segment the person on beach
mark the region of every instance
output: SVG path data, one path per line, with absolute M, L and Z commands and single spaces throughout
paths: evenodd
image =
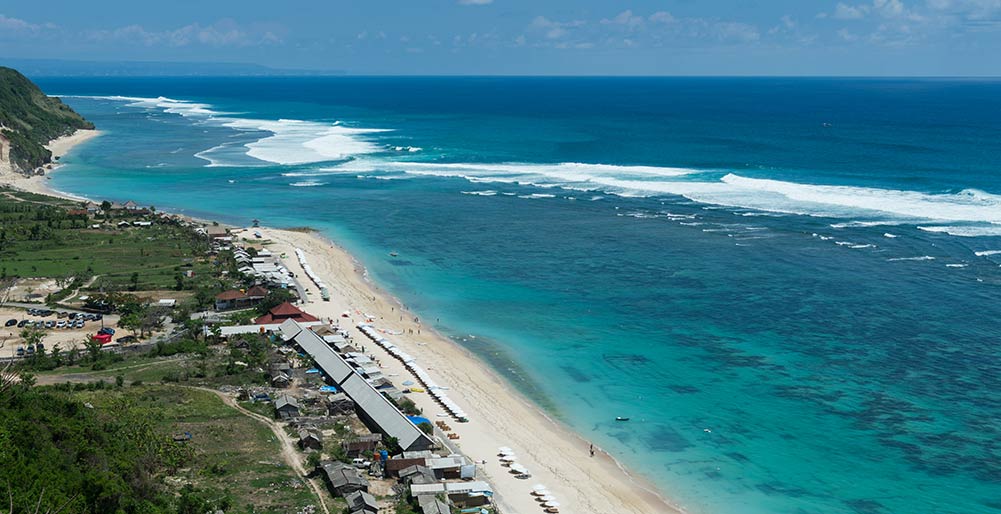
M 593 458 L 595 454 L 595 450 L 593 444 L 590 444 L 590 449 L 589 449 L 591 458 L 592 456 Z

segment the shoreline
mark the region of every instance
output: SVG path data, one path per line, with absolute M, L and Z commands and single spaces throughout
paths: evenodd
M 453 442 L 474 461 L 487 461 L 480 468 L 495 489 L 495 498 L 503 512 L 529 513 L 540 509 L 529 493 L 534 484 L 543 483 L 564 506 L 564 512 L 588 514 L 623 513 L 684 513 L 680 507 L 673 504 L 646 478 L 630 472 L 621 462 L 597 447 L 595 457 L 589 456 L 589 443 L 583 436 L 549 415 L 474 353 L 428 326 L 413 321 L 417 318 L 394 296 L 370 280 L 363 264 L 351 254 L 319 232 L 302 232 L 260 227 L 233 231 L 238 236 L 259 230 L 273 253 L 293 255 L 296 247 L 303 250 L 311 267 L 330 287 L 332 293 L 330 302 L 321 301 L 318 288 L 308 280 L 302 283 L 308 293 L 302 308 L 315 315 L 344 323 L 356 340 L 363 344 L 369 341 L 354 325 L 371 316 L 375 327 L 386 332 L 395 344 L 417 358 L 438 383 L 449 387 L 449 396 L 470 414 L 470 423 L 448 423 L 461 438 Z M 515 479 L 496 459 L 497 447 L 510 446 L 534 476 L 528 480 Z M 373 342 L 365 345 L 365 352 L 375 354 L 388 376 L 409 377 L 410 371 Z M 409 395 L 430 420 L 444 411 L 426 394 Z M 287 258 L 284 263 L 299 276 L 305 275 L 296 259 Z M 350 321 L 340 315 L 346 311 L 351 313 Z
M 452 441 L 470 458 L 481 463 L 480 471 L 492 485 L 501 512 L 516 513 L 542 512 L 540 506 L 529 493 L 535 484 L 544 484 L 562 504 L 563 513 L 602 514 L 613 512 L 636 514 L 685 513 L 683 509 L 669 502 L 647 478 L 629 471 L 626 466 L 598 447 L 592 458 L 587 439 L 544 411 L 473 352 L 428 326 L 413 321 L 417 318 L 400 300 L 371 280 L 365 267 L 355 256 L 316 230 L 261 228 L 252 229 L 232 227 L 235 236 L 254 230 L 261 231 L 273 252 L 294 255 L 294 248 L 302 248 L 315 272 L 331 286 L 332 296 L 329 302 L 320 301 L 319 290 L 309 280 L 301 283 L 309 294 L 303 301 L 303 309 L 319 317 L 343 321 L 356 340 L 364 345 L 369 340 L 354 326 L 372 315 L 376 327 L 387 332 L 396 344 L 418 358 L 437 382 L 450 388 L 449 395 L 470 414 L 470 423 L 448 422 L 460 439 Z M 19 190 L 77 201 L 87 198 L 51 188 L 47 177 L 61 167 L 58 163 L 43 176 L 26 176 L 10 173 L 0 174 L 0 183 Z M 534 476 L 528 480 L 518 480 L 496 459 L 497 447 L 510 446 Z M 63 157 L 77 145 L 101 134 L 96 130 L 81 130 L 47 144 L 54 157 Z M 366 352 L 375 354 L 388 376 L 407 377 L 411 372 L 375 343 L 365 345 Z M 443 411 L 428 394 L 409 395 L 431 420 Z M 284 263 L 299 276 L 305 275 L 296 259 L 286 258 Z M 346 311 L 352 312 L 350 321 L 339 316 Z M 210 222 L 184 215 L 194 221 Z
M 0 185 L 9 186 L 22 191 L 45 195 L 76 201 L 86 200 L 86 198 L 57 190 L 51 187 L 49 180 L 50 176 L 61 168 L 62 164 L 54 160 L 63 157 L 73 150 L 76 146 L 100 135 L 101 131 L 92 129 L 80 129 L 71 134 L 57 138 L 44 146 L 51 151 L 53 156 L 52 169 L 46 170 L 45 174 L 28 176 L 13 172 L 6 163 L 0 163 Z

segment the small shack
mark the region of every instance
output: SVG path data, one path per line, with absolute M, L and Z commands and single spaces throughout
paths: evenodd
M 452 510 L 448 504 L 433 496 L 420 496 L 418 499 L 418 503 L 423 513 L 424 514 L 451 514 Z
M 379 510 L 377 502 L 374 496 L 364 491 L 357 491 L 344 496 L 351 514 L 377 514 Z
M 425 466 L 417 464 L 418 465 L 412 465 L 399 471 L 399 479 L 404 485 L 423 484 L 427 484 L 434 483 L 438 481 L 433 471 Z
M 360 474 L 356 468 L 341 462 L 332 462 L 329 461 L 319 464 L 327 484 L 330 489 L 335 496 L 344 496 L 351 493 L 359 491 L 363 491 L 367 492 L 369 485 L 367 480 Z
M 357 457 L 366 452 L 374 451 L 382 440 L 382 436 L 379 434 L 366 434 L 357 437 L 353 440 L 342 443 L 344 449 L 349 457 Z
M 355 405 L 353 401 L 344 393 L 338 393 L 327 396 L 327 405 L 328 413 L 330 416 L 349 415 L 354 413 Z
M 298 401 L 294 398 L 288 395 L 282 395 L 276 399 L 274 404 L 275 406 L 276 416 L 282 419 L 288 419 L 298 417 L 300 414 Z
M 318 450 L 322 450 L 322 435 L 318 432 L 314 430 L 303 429 L 298 432 L 300 448 L 304 450 L 309 449 Z

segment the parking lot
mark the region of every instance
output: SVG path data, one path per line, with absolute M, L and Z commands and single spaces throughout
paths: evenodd
M 45 333 L 43 340 L 46 349 L 50 351 L 58 344 L 59 348 L 64 351 L 74 348 L 82 348 L 85 341 L 103 327 L 117 327 L 118 316 L 112 315 L 101 316 L 76 313 L 58 309 L 29 310 L 9 307 L 0 307 L 0 358 L 16 356 L 18 347 L 23 347 L 24 343 L 20 336 L 21 331 L 30 327 L 37 328 Z M 116 334 L 116 339 L 127 334 Z

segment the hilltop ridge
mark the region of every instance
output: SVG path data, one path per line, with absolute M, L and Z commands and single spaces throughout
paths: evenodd
M 0 66 L 0 169 L 9 168 L 16 172 L 30 174 L 51 161 L 52 155 L 45 145 L 57 138 L 71 134 L 80 129 L 93 129 L 94 125 L 66 105 L 58 98 L 48 96 L 17 70 Z

